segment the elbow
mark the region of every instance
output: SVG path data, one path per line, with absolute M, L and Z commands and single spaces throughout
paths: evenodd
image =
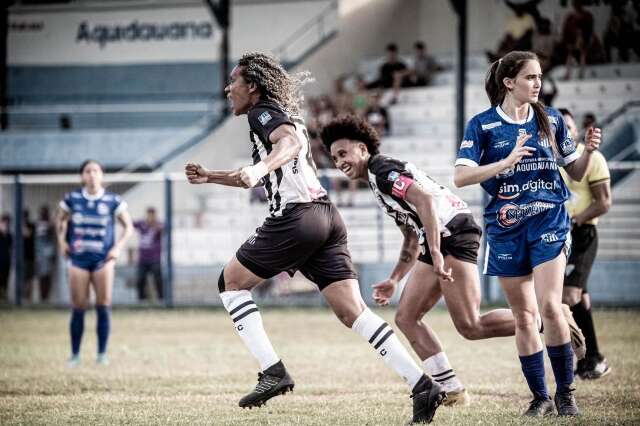
M 468 183 L 466 179 L 459 173 L 456 171 L 454 174 L 453 181 L 456 188 L 461 188 L 468 185 Z
M 610 197 L 603 200 L 602 199 L 601 206 L 602 214 L 603 214 L 607 213 L 610 209 L 612 205 L 612 201 Z

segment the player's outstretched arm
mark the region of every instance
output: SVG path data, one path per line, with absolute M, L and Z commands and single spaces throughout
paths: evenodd
M 197 163 L 190 162 L 185 165 L 185 174 L 190 184 L 197 184 L 212 183 L 228 186 L 248 188 L 247 187 L 240 178 L 240 170 L 210 170 Z
M 458 188 L 483 182 L 497 175 L 505 170 L 512 168 L 524 157 L 531 156 L 536 149 L 533 147 L 524 146 L 527 140 L 531 138 L 531 134 L 523 134 L 517 140 L 514 148 L 510 154 L 505 158 L 499 161 L 481 166 L 473 167 L 462 165 L 456 166 L 454 172 L 454 184 Z
M 384 306 L 388 304 L 395 291 L 398 284 L 414 266 L 419 252 L 419 244 L 417 235 L 409 228 L 405 225 L 398 226 L 404 237 L 400 255 L 398 260 L 388 279 L 373 285 L 373 297 L 375 302 L 379 305 Z
M 302 148 L 302 144 L 295 132 L 295 128 L 288 124 L 282 124 L 271 132 L 269 139 L 273 145 L 273 149 L 265 159 L 254 165 L 242 168 L 239 176 L 246 186 L 253 187 L 259 182 L 261 178 L 292 160 L 296 157 Z

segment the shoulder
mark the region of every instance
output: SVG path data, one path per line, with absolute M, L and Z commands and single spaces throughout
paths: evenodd
M 255 120 L 264 126 L 275 116 L 287 116 L 286 112 L 278 105 L 272 102 L 264 101 L 260 101 L 256 104 L 249 110 L 248 115 L 250 121 Z
M 486 131 L 503 125 L 503 121 L 497 113 L 495 108 L 491 107 L 475 115 L 469 120 L 468 125 L 470 127 L 476 128 L 481 131 Z
M 368 167 L 369 171 L 374 174 L 378 177 L 385 178 L 392 172 L 400 172 L 406 170 L 406 163 L 402 161 L 382 154 L 379 154 L 372 157 L 369 162 Z

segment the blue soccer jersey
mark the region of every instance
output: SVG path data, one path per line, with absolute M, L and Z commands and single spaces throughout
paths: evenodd
M 70 246 L 72 263 L 79 260 L 97 262 L 105 259 L 109 251 L 113 247 L 115 238 L 115 219 L 117 215 L 126 210 L 127 205 L 119 195 L 103 190 L 94 195 L 89 194 L 83 189 L 78 189 L 66 194 L 60 205 L 62 209 L 69 213 L 70 217 L 67 233 L 67 242 Z
M 547 138 L 540 138 L 533 108 L 531 106 L 526 120 L 514 121 L 497 105 L 475 116 L 470 120 L 460 147 L 456 165 L 479 166 L 497 162 L 507 157 L 512 151 L 519 136 L 524 133 L 533 135 L 524 145 L 536 148 L 531 157 L 524 157 L 516 165 L 481 183 L 481 185 L 491 198 L 484 212 L 487 235 L 505 237 L 521 232 L 530 218 L 563 204 L 569 198 L 569 193 L 559 172 L 558 166 L 565 166 L 576 160 L 579 155 L 561 114 L 553 108 L 545 108 L 556 141 L 557 153 L 555 153 Z

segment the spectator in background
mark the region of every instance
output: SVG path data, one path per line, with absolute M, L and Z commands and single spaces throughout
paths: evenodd
M 11 219 L 8 214 L 4 214 L 0 219 L 0 301 L 8 301 L 8 281 L 11 267 L 12 249 L 13 238 L 11 232 Z
M 149 207 L 146 211 L 146 215 L 145 219 L 134 222 L 134 227 L 139 233 L 139 252 L 137 274 L 137 281 L 138 297 L 140 301 L 147 300 L 146 287 L 147 276 L 151 274 L 153 278 L 158 299 L 163 300 L 163 287 L 161 263 L 163 224 L 157 220 L 155 207 Z
M 23 288 L 23 298 L 27 301 L 31 301 L 33 283 L 35 276 L 35 224 L 31 221 L 29 210 L 25 209 L 23 212 L 23 228 L 22 232 L 23 242 Z
M 352 112 L 360 117 L 364 115 L 368 106 L 368 101 L 367 86 L 362 76 L 358 76 L 356 83 L 356 91 L 353 97 L 352 102 Z
M 556 44 L 556 40 L 553 34 L 551 21 L 547 18 L 541 17 L 537 22 L 535 31 L 534 31 L 532 39 L 532 51 L 537 54 L 540 61 L 543 72 L 543 74 L 547 72 L 555 65 L 554 56 Z
M 638 45 L 637 36 L 634 31 L 633 14 L 630 10 L 627 10 L 628 1 L 625 0 L 621 1 L 611 1 L 611 14 L 603 38 L 603 43 L 607 62 L 612 62 L 613 59 L 612 52 L 613 47 L 617 49 L 617 57 L 618 61 L 625 62 L 629 62 L 629 51 L 634 45 L 634 39 L 636 46 Z M 640 54 L 637 47 L 635 48 L 636 54 Z
M 394 43 L 389 43 L 386 48 L 387 56 L 385 62 L 381 65 L 378 79 L 366 85 L 368 89 L 375 88 L 392 88 L 394 85 L 394 80 L 396 78 L 396 73 L 406 70 L 407 68 L 406 64 L 399 59 L 397 45 Z
M 571 78 L 571 70 L 573 65 L 576 60 L 580 67 L 579 76 L 581 78 L 584 72 L 584 66 L 588 64 L 595 64 L 604 62 L 604 50 L 599 39 L 595 34 L 594 29 L 594 19 L 592 14 L 583 7 L 583 0 L 573 0 L 573 6 L 574 10 L 566 16 L 563 26 L 561 46 L 565 49 L 566 57 L 565 62 L 566 70 L 565 79 Z
M 48 303 L 50 294 L 53 273 L 55 268 L 56 258 L 56 239 L 55 228 L 50 218 L 50 212 L 48 206 L 42 205 L 39 212 L 39 217 L 35 225 L 35 263 L 36 275 L 38 278 L 40 293 L 40 300 Z
M 505 2 L 513 11 L 513 15 L 508 18 L 505 25 L 505 33 L 502 39 L 499 43 L 496 52 L 487 51 L 486 53 L 490 62 L 494 62 L 509 52 L 516 50 L 519 51 L 526 51 L 531 50 L 532 44 L 532 38 L 536 23 L 534 17 L 528 12 L 526 8 L 520 7 L 514 7 L 514 2 Z
M 443 70 L 442 66 L 438 64 L 436 60 L 432 56 L 428 54 L 427 45 L 420 41 L 416 41 L 414 44 L 414 58 L 413 67 L 410 71 L 407 76 L 406 86 L 427 86 L 431 85 L 434 73 Z
M 373 126 L 379 135 L 388 135 L 390 128 L 387 109 L 380 103 L 382 94 L 379 90 L 370 95 L 370 103 L 365 115 L 366 121 Z M 329 158 L 331 162 L 333 161 Z

